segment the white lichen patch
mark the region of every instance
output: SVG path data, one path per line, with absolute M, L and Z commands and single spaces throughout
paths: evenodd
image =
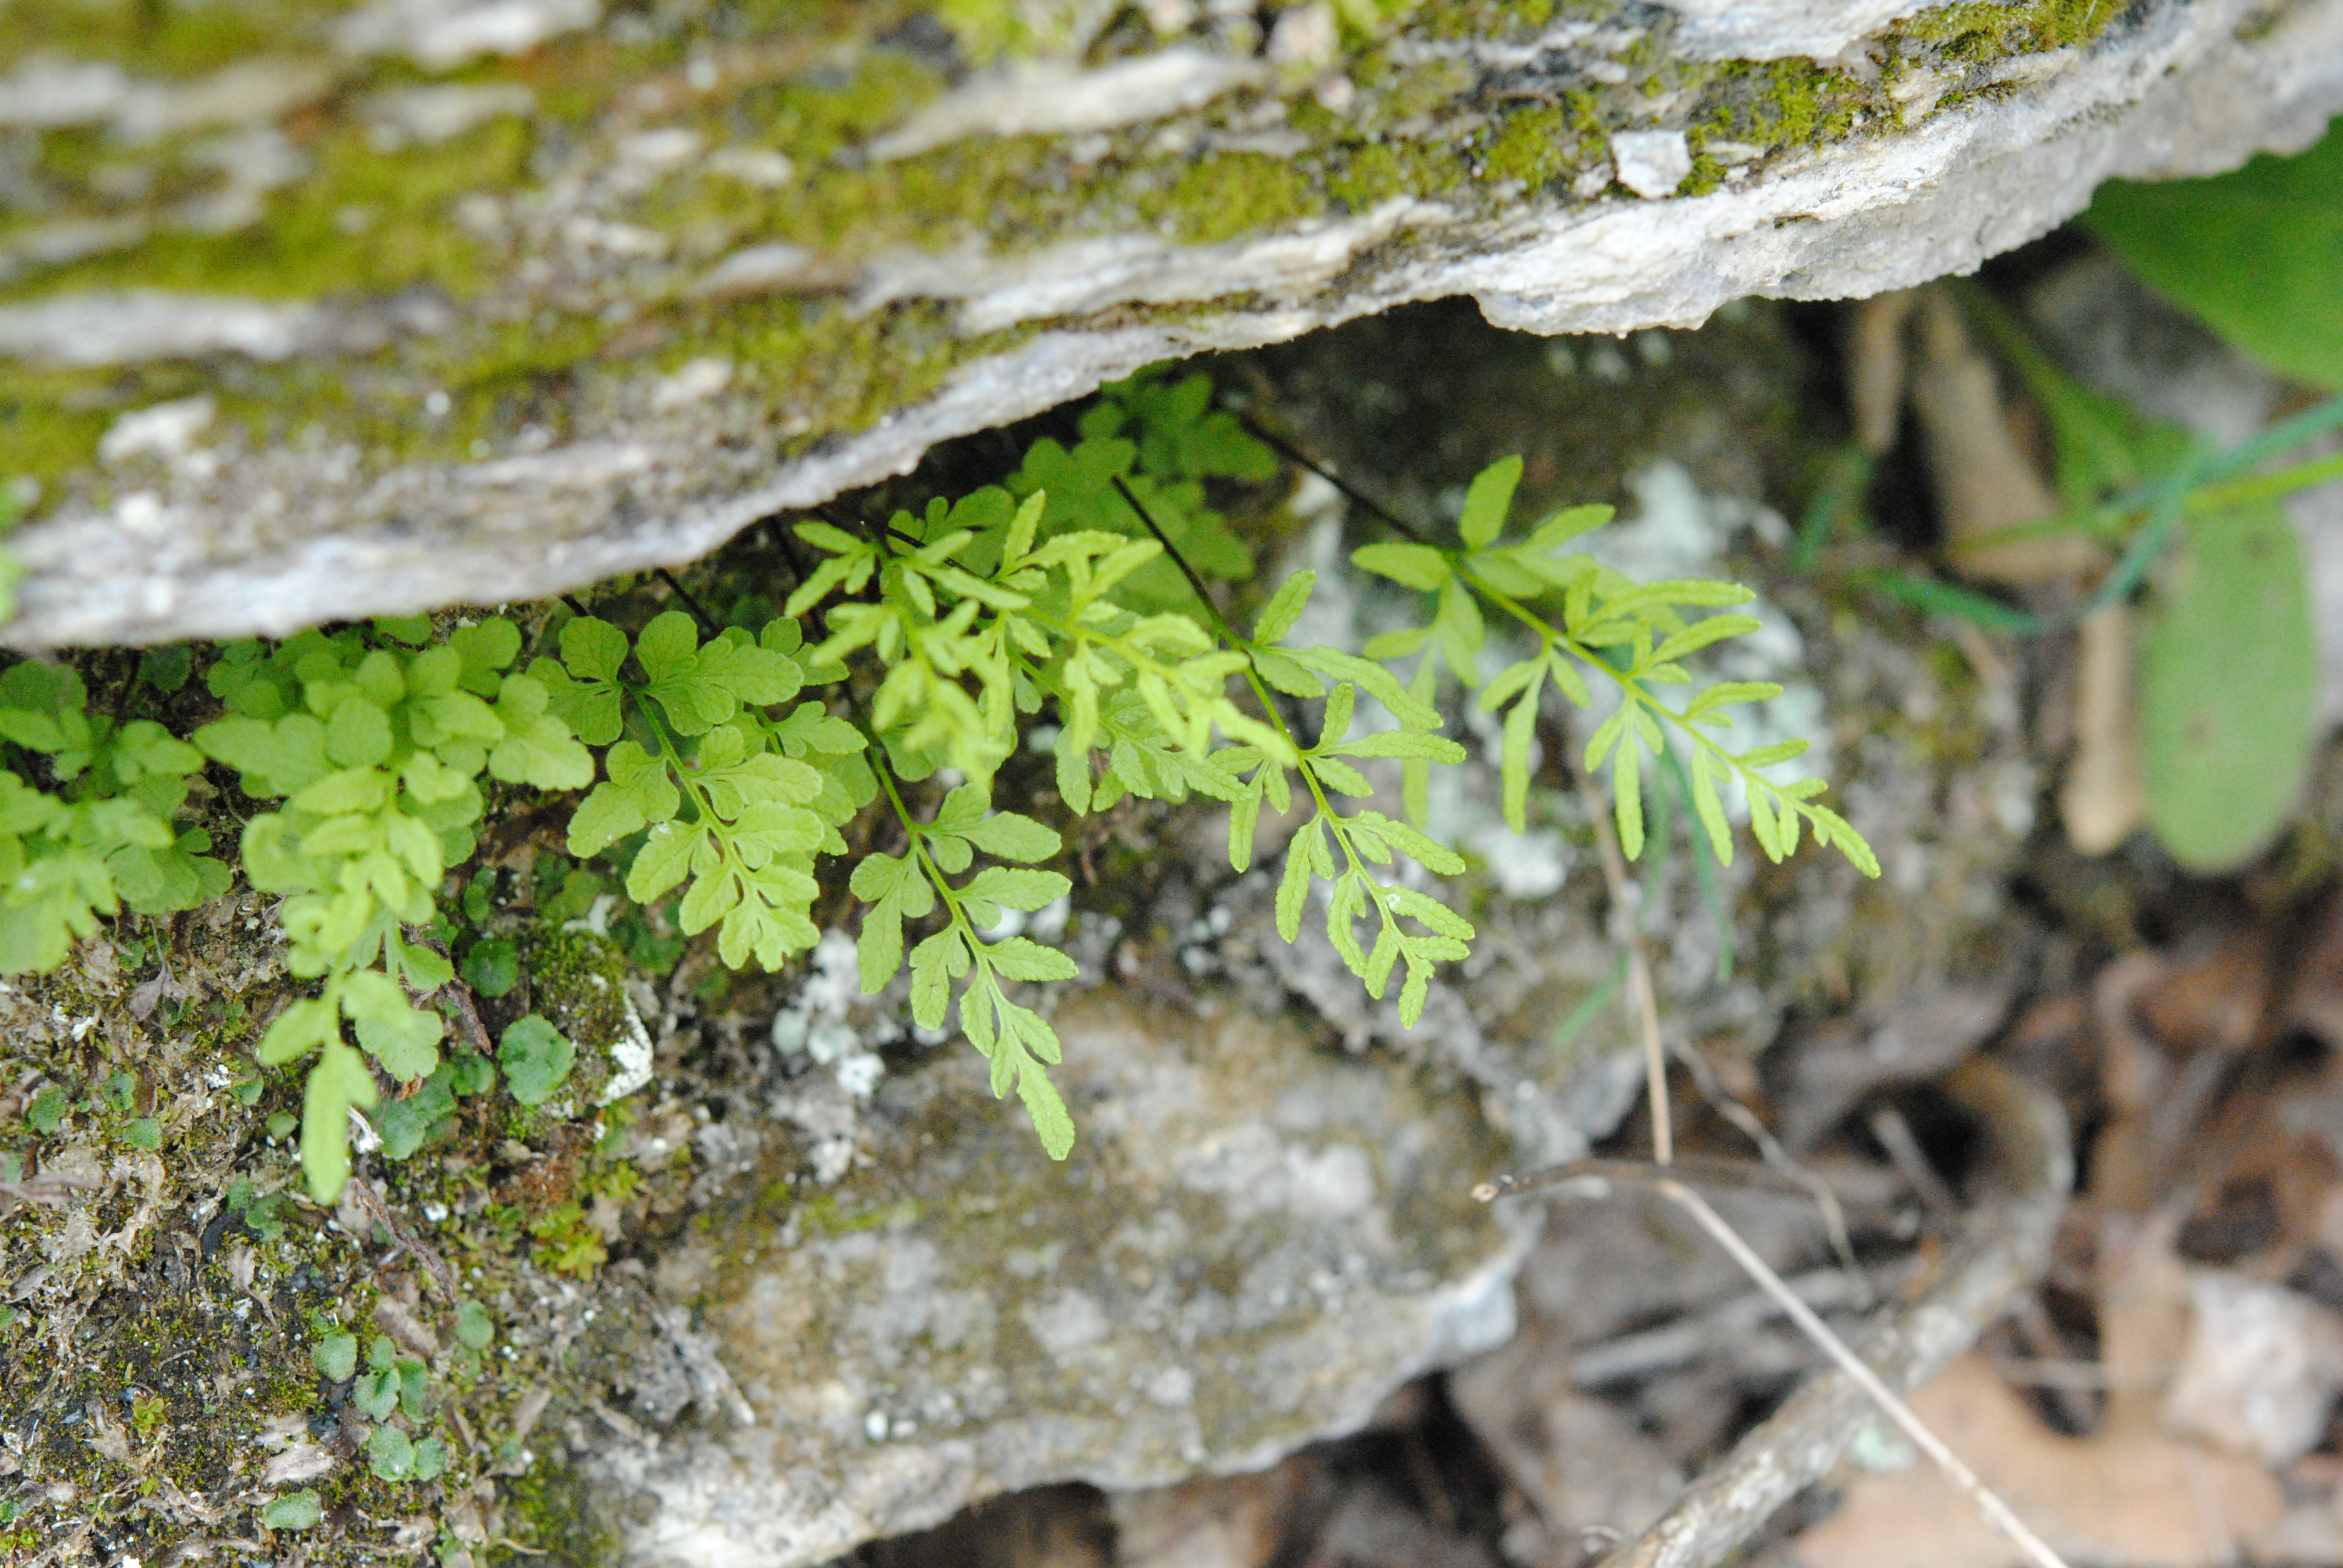
M 769 1030 L 771 1043 L 784 1057 L 801 1052 L 831 1070 L 841 1088 L 857 1099 L 868 1098 L 885 1071 L 882 1060 L 865 1042 L 882 1043 L 900 1036 L 900 1025 L 886 1018 L 870 1019 L 860 1031 L 850 1014 L 860 1010 L 860 965 L 854 940 L 841 930 L 825 931 L 810 956 L 810 973 L 795 999 L 775 1013 Z
M 485 55 L 519 55 L 555 36 L 594 25 L 600 15 L 599 0 L 377 0 L 341 20 L 335 35 L 342 49 L 356 55 L 404 54 L 431 70 L 447 70 Z
M 118 417 L 99 443 L 98 453 L 101 462 L 115 463 L 143 456 L 169 459 L 182 456 L 215 418 L 216 401 L 208 396 L 197 396 L 153 405 Z
M 323 341 L 328 334 L 329 313 L 315 306 L 137 289 L 66 293 L 26 304 L 0 306 L 0 356 L 76 367 L 118 365 L 233 353 L 265 361 L 283 359 Z
M 875 160 L 904 159 L 945 144 L 978 136 L 1081 134 L 1137 125 L 1202 106 L 1227 93 L 1262 82 L 1268 74 L 1258 62 L 1182 45 L 1088 71 L 1057 61 L 1020 61 L 974 81 L 916 114 L 902 126 L 871 141 L 864 150 Z
M 1692 171 L 1693 160 L 1686 136 L 1680 130 L 1622 131 L 1611 138 L 1616 180 L 1641 197 L 1656 200 L 1673 195 Z
M 612 1071 L 597 1101 L 597 1105 L 608 1105 L 643 1088 L 652 1078 L 655 1051 L 651 1038 L 633 999 L 621 988 L 627 1030 L 608 1045 Z

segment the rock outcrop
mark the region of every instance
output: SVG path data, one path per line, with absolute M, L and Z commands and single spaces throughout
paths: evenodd
M 984 1495 L 1073 1476 L 1114 1488 L 1166 1484 L 1197 1471 L 1262 1468 L 1313 1436 L 1363 1425 L 1377 1402 L 1414 1372 L 1502 1342 L 1513 1332 L 1513 1275 L 1529 1234 L 1470 1201 L 1470 1181 L 1506 1158 L 1467 1097 L 1427 1089 L 1375 1061 L 1314 1048 L 1306 1031 L 1225 1009 L 1183 1023 L 1131 996 L 1105 992 L 1061 1010 L 1066 1089 L 1086 1132 L 1069 1165 L 1038 1158 L 1021 1117 L 1003 1116 L 970 1052 L 953 1052 L 915 1075 L 889 1079 L 861 1117 L 856 1167 L 831 1188 L 779 1191 L 776 1214 L 755 1206 L 711 1225 L 661 1262 L 657 1281 L 673 1304 L 612 1319 L 622 1323 L 699 1306 L 699 1330 L 684 1335 L 726 1371 L 738 1396 L 704 1401 L 699 1422 L 637 1442 L 604 1436 L 586 1464 L 602 1495 L 634 1494 L 625 1559 L 641 1564 L 793 1568 L 824 1562 L 875 1535 L 930 1525 Z M 632 1362 L 634 1416 L 659 1432 L 692 1392 L 659 1356 Z
M 341 11 L 238 3 L 153 8 L 144 29 L 79 26 L 75 6 L 17 6 L 0 58 L 0 473 L 31 513 L 9 545 L 28 572 L 9 639 L 22 648 L 280 631 L 327 618 L 530 597 L 704 552 L 751 522 L 908 469 L 933 442 L 1040 411 L 1156 359 L 1276 341 L 1401 302 L 1469 294 L 1497 324 L 1549 334 L 1692 323 L 1741 295 L 1858 296 L 1968 267 L 2062 221 L 2105 176 L 2210 172 L 2309 141 L 2343 101 L 2343 3 L 2334 0 L 1816 5 L 1684 0 L 1555 17 L 1547 5 L 1423 0 L 1367 36 L 1345 30 L 1325 0 L 1282 7 L 1264 32 L 1252 7 L 960 5 L 959 36 L 926 14 L 837 7 L 784 25 L 749 5 L 603 12 L 592 0 L 380 0 Z

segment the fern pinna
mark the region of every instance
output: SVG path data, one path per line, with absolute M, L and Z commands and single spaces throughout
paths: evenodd
M 1644 760 L 1684 746 L 1694 806 L 1720 860 L 1733 853 L 1722 788 L 1738 789 L 1761 849 L 1778 861 L 1809 834 L 1875 876 L 1871 850 L 1809 780 L 1778 784 L 1765 770 L 1804 749 L 1799 741 L 1736 753 L 1724 742 L 1732 708 L 1778 694 L 1765 682 L 1722 682 L 1671 707 L 1662 690 L 1692 683 L 1686 657 L 1755 628 L 1743 587 L 1704 579 L 1638 584 L 1566 548 L 1610 510 L 1576 507 L 1505 537 L 1520 460 L 1496 463 L 1471 486 L 1452 545 L 1411 538 L 1364 545 L 1354 563 L 1425 598 L 1423 622 L 1353 651 L 1292 641 L 1317 582 L 1308 571 L 1283 581 L 1241 634 L 1216 608 L 1212 585 L 1250 578 L 1252 555 L 1206 499 L 1207 481 L 1272 478 L 1273 456 L 1212 401 L 1208 381 L 1143 377 L 1108 390 L 1081 417 L 1075 444 L 1038 440 L 1006 482 L 867 525 L 797 522 L 799 574 L 781 610 L 750 629 L 668 608 L 636 628 L 558 608 L 535 620 L 535 654 L 505 618 L 439 629 L 422 618 L 217 650 L 206 678 L 227 711 L 181 744 L 156 727 L 88 721 L 71 673 L 25 662 L 0 675 L 0 727 L 16 766 L 0 779 L 0 971 L 52 968 L 101 913 L 185 907 L 224 884 L 203 834 L 174 823 L 204 757 L 236 769 L 246 796 L 284 803 L 249 821 L 241 851 L 252 885 L 281 893 L 293 971 L 321 982 L 268 1029 L 263 1062 L 312 1057 L 301 1147 L 314 1192 L 330 1198 L 347 1177 L 346 1114 L 377 1102 L 377 1076 L 468 1094 L 492 1077 L 476 1058 L 449 1080 L 433 998 L 454 980 L 448 960 L 417 936 L 449 871 L 471 857 L 483 776 L 513 789 L 580 796 L 568 817 L 568 850 L 621 867 L 628 900 L 669 900 L 684 933 L 710 931 L 724 963 L 776 969 L 819 940 L 813 907 L 851 840 L 880 842 L 851 867 L 862 989 L 875 995 L 909 964 L 914 1020 L 958 1030 L 990 1060 L 994 1093 L 1017 1092 L 1051 1156 L 1068 1153 L 1075 1126 L 1047 1072 L 1061 1045 L 1024 986 L 1074 978 L 1071 958 L 1004 925 L 1069 896 L 1057 829 L 996 799 L 1003 763 L 1046 733 L 1061 809 L 1082 817 L 1130 797 L 1225 803 L 1231 866 L 1248 869 L 1262 812 L 1303 814 L 1282 852 L 1274 918 L 1291 941 L 1317 896 L 1327 938 L 1369 993 L 1416 1021 L 1438 965 L 1467 955 L 1474 927 L 1426 880 L 1459 875 L 1466 862 L 1426 830 L 1429 769 L 1463 761 L 1441 704 L 1457 684 L 1504 720 L 1501 787 L 1508 822 L 1524 827 L 1533 736 L 1552 694 L 1584 709 L 1601 683 L 1616 700 L 1586 745 L 1587 768 L 1609 767 L 1622 844 L 1640 852 Z M 1483 680 L 1491 620 L 1512 626 L 1526 656 Z M 1369 760 L 1400 764 L 1398 814 L 1376 808 Z M 535 1046 L 506 1063 L 536 1100 L 549 1092 Z

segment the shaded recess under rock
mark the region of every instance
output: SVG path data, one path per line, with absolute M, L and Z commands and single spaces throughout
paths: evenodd
M 1394 1385 L 1511 1334 L 1510 1282 L 1530 1237 L 1466 1203 L 1471 1184 L 1499 1170 L 1575 1157 L 1615 1124 L 1639 1084 L 1623 1020 L 1608 1010 L 1557 1044 L 1556 1022 L 1605 983 L 1607 912 L 1576 798 L 1542 789 L 1520 839 L 1470 799 L 1494 793 L 1493 767 L 1475 759 L 1463 798 L 1434 809 L 1433 829 L 1470 850 L 1480 956 L 1435 987 L 1424 1026 L 1410 1032 L 1362 997 L 1318 936 L 1289 948 L 1269 928 L 1267 884 L 1217 869 L 1222 813 L 1184 808 L 1146 827 L 1148 894 L 1113 926 L 1077 911 L 1084 975 L 1057 1013 L 1081 1142 L 1062 1171 L 1043 1168 L 1021 1124 L 985 1099 L 976 1065 L 949 1052 L 889 1073 L 867 1105 L 813 1076 L 769 1102 L 790 1133 L 736 1190 L 761 1187 L 757 1204 L 721 1205 L 659 1263 L 653 1292 L 682 1308 L 756 1414 L 749 1423 L 706 1402 L 680 1425 L 612 1329 L 591 1372 L 649 1422 L 642 1442 L 591 1432 L 569 1458 L 588 1506 L 643 1563 L 809 1564 L 1001 1491 L 1071 1479 L 1121 1489 L 1263 1466 L 1308 1442 L 1360 1427 Z M 1984 688 L 1871 620 L 1831 614 L 1831 589 L 1783 574 L 1783 525 L 1747 497 L 1806 459 L 1788 408 L 1800 354 L 1770 309 L 1693 335 L 1574 347 L 1590 365 L 1445 307 L 1403 314 L 1215 369 L 1365 486 L 1435 516 L 1483 460 L 1523 444 L 1534 453 L 1525 507 L 1626 490 L 1618 549 L 1649 554 L 1648 570 L 1731 572 L 1762 586 L 1778 666 L 1752 674 L 1799 675 L 1773 723 L 1827 713 L 1831 770 L 1889 869 L 1878 884 L 1817 857 L 1769 869 L 1745 852 L 1717 875 L 1739 948 L 1732 980 L 1720 979 L 1720 935 L 1679 827 L 1643 877 L 1670 1032 L 1743 1075 L 1790 1020 L 1847 1013 L 1853 1050 L 1936 1008 L 1961 1037 L 1906 1061 L 1874 1049 L 1850 1097 L 1935 1070 L 1996 1026 L 2030 949 L 1996 899 L 2031 819 L 2032 776 Z M 1354 647 L 1393 607 L 1324 549 L 1340 511 L 1308 491 L 1288 560 L 1326 569 L 1317 635 Z M 789 1027 L 887 1039 L 895 998 L 850 1001 L 841 990 Z M 1513 897 L 1499 879 L 1545 854 L 1558 883 Z M 1449 402 L 1443 378 L 1469 362 L 1482 395 Z M 1813 1242 L 1812 1216 L 1793 1204 L 1782 1221 Z M 1383 428 L 1442 432 L 1414 444 L 1386 439 Z M 1685 1273 L 1687 1290 L 1717 1289 L 1705 1265 Z
M 1637 1083 L 1615 1009 L 1559 1040 L 1555 1025 L 1606 983 L 1613 950 L 1584 816 L 1549 763 L 1519 839 L 1495 811 L 1494 739 L 1433 825 L 1465 851 L 1481 954 L 1435 987 L 1432 1028 L 1408 1032 L 1331 977 L 1332 953 L 1267 936 L 1264 886 L 1227 873 L 1220 809 L 1132 808 L 1104 826 L 1101 884 L 1077 892 L 1067 936 L 1083 975 L 1053 998 L 1081 1141 L 1070 1166 L 1049 1166 L 1016 1111 L 991 1101 L 967 1048 L 909 1030 L 900 993 L 857 999 L 843 932 L 793 974 L 719 984 L 705 952 L 661 978 L 627 970 L 609 943 L 514 906 L 548 970 L 540 999 L 598 1063 L 641 1021 L 659 1053 L 652 1084 L 592 1143 L 593 1108 L 504 1140 L 482 1127 L 475 1172 L 447 1188 L 423 1161 L 370 1167 L 401 1223 L 453 1255 L 481 1246 L 512 1358 L 464 1394 L 484 1445 L 512 1440 L 478 1509 L 501 1530 L 584 1563 L 811 1564 L 1008 1489 L 1079 1479 L 1129 1488 L 1267 1464 L 1311 1442 L 1393 1419 L 1376 1402 L 1403 1381 L 1503 1340 L 1528 1235 L 1468 1202 L 1471 1185 L 1499 1170 L 1575 1156 L 1615 1124 Z M 1222 386 L 1395 506 L 1440 518 L 1480 466 L 1511 449 L 1530 452 L 1523 508 L 1615 498 L 1635 569 L 1735 574 L 1764 592 L 1763 674 L 1801 673 L 1765 721 L 1812 732 L 1887 871 L 1876 884 L 1815 856 L 1770 869 L 1746 849 L 1715 879 L 1736 952 L 1732 979 L 1682 824 L 1656 839 L 1641 881 L 1669 1027 L 1745 1089 L 1766 1046 L 1843 1017 L 1865 1041 L 1932 996 L 1967 995 L 1983 1030 L 2031 950 L 1998 896 L 2031 827 L 2035 781 L 1997 690 L 1875 613 L 1850 614 L 1846 584 L 1787 574 L 1785 528 L 1755 498 L 1794 492 L 1815 457 L 1804 356 L 1778 307 L 1758 305 L 1699 332 L 1555 344 L 1494 330 L 1458 306 L 1421 307 L 1214 367 Z M 131 1015 L 156 954 L 116 981 L 79 965 L 22 990 L 45 1063 L 146 1060 L 181 1010 Z M 1284 561 L 1324 567 L 1320 636 L 1355 646 L 1393 607 L 1342 563 L 1369 526 L 1305 484 L 1281 530 Z M 285 983 L 271 967 L 262 980 L 196 977 L 210 1048 L 234 1048 Z M 227 1140 L 231 1168 L 292 1176 L 256 1112 L 215 1097 L 186 1115 Z M 396 1249 L 354 1216 L 362 1242 L 320 1230 L 264 1257 L 266 1285 L 317 1246 L 372 1278 Z M 550 850 L 526 823 L 493 841 L 506 887 L 531 887 Z M 507 1255 L 484 1250 L 488 1192 L 541 1201 Z M 5 1261 L 15 1271 L 61 1227 L 121 1197 L 69 1193 Z M 1364 1540 L 1399 1515 L 1382 1481 L 1374 1498 L 1339 1493 L 1348 1539 Z M 589 1280 L 556 1272 L 559 1247 L 608 1247 L 612 1261 Z M 162 1213 L 212 1216 L 213 1194 L 166 1190 Z M 100 1287 L 60 1279 L 38 1302 L 45 1315 Z M 266 908 L 256 904 L 236 943 L 271 950 Z M 203 1507 L 250 1508 L 249 1474 Z

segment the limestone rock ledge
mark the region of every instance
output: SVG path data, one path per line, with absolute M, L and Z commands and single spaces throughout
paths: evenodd
M 0 475 L 33 504 L 9 547 L 29 571 L 7 639 L 21 648 L 279 632 L 328 618 L 528 598 L 702 553 L 753 521 L 910 468 L 933 442 L 1035 413 L 1154 360 L 1272 342 L 1407 301 L 1470 294 L 1499 325 L 1550 334 L 1695 323 L 1732 297 L 1857 296 L 1969 267 L 2071 216 L 2103 177 L 2212 172 L 2308 142 L 2343 102 L 2343 0 L 2147 0 L 2139 5 L 1622 6 L 1564 20 L 1519 0 L 1424 0 L 1373 39 L 1342 35 L 1324 4 L 1286 6 L 1268 30 L 1192 5 L 1000 7 L 1064 17 L 1042 47 L 995 61 L 922 13 L 851 6 L 844 34 L 769 35 L 721 6 L 672 25 L 580 0 L 380 0 L 351 10 L 236 0 L 178 55 L 156 42 L 70 29 L 35 5 L 0 55 Z
M 875 1535 L 930 1525 L 985 1495 L 1071 1476 L 1126 1488 L 1264 1466 L 1309 1438 L 1363 1426 L 1380 1399 L 1414 1373 L 1503 1342 L 1513 1332 L 1513 1281 L 1528 1229 L 1471 1201 L 1469 1185 L 1505 1163 L 1503 1145 L 1462 1093 L 1439 1091 L 1372 1060 L 1312 1046 L 1303 1031 L 1235 1010 L 1174 1023 L 1136 999 L 1095 992 L 1061 1010 L 1065 1088 L 1085 1133 L 1064 1168 L 1034 1159 L 1028 1128 L 992 1101 L 972 1053 L 957 1051 L 918 1075 L 889 1079 L 862 1119 L 861 1157 L 833 1188 L 779 1196 L 790 1216 L 779 1229 L 755 1204 L 707 1226 L 659 1265 L 660 1291 L 697 1301 L 702 1344 L 738 1392 L 701 1405 L 716 1418 L 649 1435 L 624 1420 L 585 1458 L 581 1489 L 629 1563 L 648 1568 L 797 1568 L 827 1561 Z M 670 1416 L 638 1357 L 613 1361 L 644 1414 Z

